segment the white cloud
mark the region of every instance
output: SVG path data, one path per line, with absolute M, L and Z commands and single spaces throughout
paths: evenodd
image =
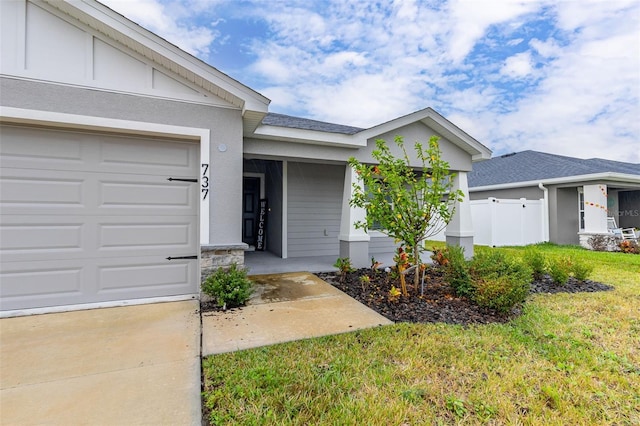
M 528 52 L 523 52 L 512 56 L 506 59 L 500 71 L 500 74 L 505 75 L 512 78 L 522 78 L 528 76 L 532 71 L 532 65 L 531 54 Z
M 211 43 L 220 35 L 214 28 L 186 23 L 182 23 L 175 18 L 185 15 L 185 11 L 181 3 L 163 3 L 158 0 L 99 0 L 104 4 L 145 28 L 164 38 L 184 50 L 196 56 L 205 57 L 209 54 Z
M 503 23 L 516 18 L 526 13 L 531 12 L 539 8 L 539 2 L 511 0 L 497 1 L 454 0 L 449 3 L 449 13 L 447 17 L 452 30 L 448 45 L 449 45 L 448 53 L 455 64 L 462 61 L 469 53 L 478 41 L 485 33 L 488 27 L 495 24 Z

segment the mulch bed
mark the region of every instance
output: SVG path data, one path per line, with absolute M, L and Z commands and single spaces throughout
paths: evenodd
M 424 294 L 420 296 L 420 289 L 416 292 L 412 291 L 413 275 L 408 273 L 406 281 L 411 293 L 407 299 L 401 296 L 395 301 L 390 301 L 388 295 L 392 284 L 399 288 L 399 282 L 390 280 L 387 273 L 382 270 L 373 275 L 370 269 L 362 269 L 347 274 L 343 282 L 339 273 L 318 273 L 317 276 L 394 322 L 409 322 L 432 323 L 438 322 L 463 325 L 474 324 L 503 323 L 512 319 L 520 314 L 520 309 L 515 309 L 507 315 L 481 308 L 469 299 L 457 296 L 449 284 L 445 281 L 441 270 L 433 266 L 425 272 Z M 570 278 L 566 285 L 556 285 L 549 277 L 545 277 L 531 284 L 531 293 L 590 292 L 613 290 L 612 286 L 587 280 L 583 282 Z M 359 278 L 364 275 L 369 275 L 372 281 L 363 287 Z

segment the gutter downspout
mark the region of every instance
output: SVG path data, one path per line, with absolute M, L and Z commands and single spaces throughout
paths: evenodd
M 537 186 L 544 192 L 543 209 L 543 215 L 544 213 L 543 222 L 543 238 L 545 242 L 549 242 L 549 221 L 550 223 L 549 210 L 548 190 L 540 181 Z

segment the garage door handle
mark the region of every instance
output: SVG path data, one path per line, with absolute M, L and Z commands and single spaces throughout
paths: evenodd
M 165 258 L 168 260 L 187 259 L 196 259 L 198 258 L 197 255 L 192 255 L 194 256 L 186 256 L 170 257 Z
M 174 178 L 170 177 L 166 180 L 171 181 L 177 181 L 188 182 L 192 182 L 196 183 L 199 181 L 196 179 L 192 179 Z

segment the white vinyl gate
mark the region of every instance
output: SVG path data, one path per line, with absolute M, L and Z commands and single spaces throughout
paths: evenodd
M 544 206 L 544 200 L 510 199 L 497 199 L 492 197 L 485 200 L 474 200 L 470 202 L 471 213 L 474 232 L 474 244 L 489 246 L 521 246 L 545 241 L 546 212 Z M 445 231 L 429 239 L 439 241 L 446 241 Z
M 545 240 L 544 235 L 545 213 L 543 200 L 511 199 L 502 199 L 490 198 L 486 200 L 475 200 L 470 202 L 474 233 L 474 244 L 492 246 L 519 246 L 537 243 Z

